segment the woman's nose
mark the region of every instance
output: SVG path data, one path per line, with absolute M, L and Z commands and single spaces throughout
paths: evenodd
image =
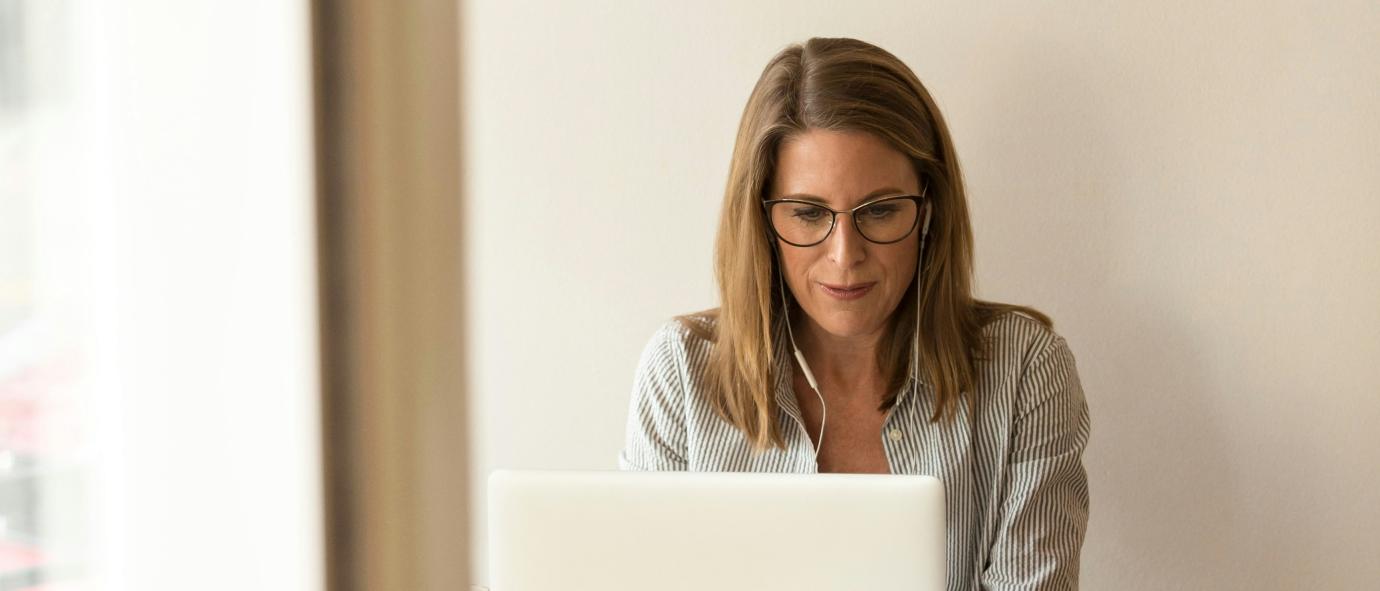
M 850 267 L 864 260 L 866 256 L 865 247 L 866 239 L 859 234 L 851 218 L 851 214 L 840 214 L 835 221 L 835 226 L 831 234 L 826 240 L 825 245 L 828 250 L 829 259 L 840 267 Z

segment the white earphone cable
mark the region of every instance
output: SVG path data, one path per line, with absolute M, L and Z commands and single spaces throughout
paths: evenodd
M 779 257 L 776 265 L 782 302 L 783 320 L 786 325 L 794 356 L 801 367 L 807 381 L 819 398 L 822 410 L 821 423 L 815 448 L 815 459 L 817 463 L 822 446 L 825 423 L 827 419 L 827 407 L 816 380 L 811 371 L 803 355 L 796 344 L 791 326 L 789 308 L 784 287 L 784 280 L 781 273 L 781 261 Z
M 920 340 L 921 295 L 923 262 L 924 250 L 931 218 L 932 208 L 926 204 L 925 220 L 922 229 L 915 282 L 916 290 L 915 328 L 913 335 L 912 360 L 912 369 L 913 375 L 912 382 L 913 394 L 917 399 L 919 395 L 918 389 L 920 374 L 919 358 Z

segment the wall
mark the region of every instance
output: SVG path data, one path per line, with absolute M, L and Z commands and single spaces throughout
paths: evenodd
M 1380 170 L 1374 163 L 1380 148 L 1380 10 L 1372 3 L 1210 3 L 1194 2 L 1081 3 L 836 2 L 584 3 L 476 0 L 465 6 L 466 246 L 472 317 L 468 322 L 477 582 L 486 581 L 483 518 L 485 477 L 494 468 L 614 469 L 638 353 L 657 326 L 671 315 L 716 306 L 711 264 L 714 229 L 738 117 L 762 66 L 782 46 L 814 36 L 853 36 L 878 44 L 906 60 L 935 95 L 951 126 L 970 186 L 980 297 L 1034 305 L 1052 315 L 1075 353 L 1092 412 L 1093 436 L 1087 455 L 1093 512 L 1082 564 L 1086 589 L 1270 589 L 1362 587 L 1380 579 L 1380 512 L 1375 511 L 1380 474 L 1380 242 Z

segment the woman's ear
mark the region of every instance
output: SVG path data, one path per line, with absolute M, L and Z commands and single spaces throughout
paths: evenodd
M 764 237 L 767 243 L 774 254 L 779 256 L 777 240 L 775 236 L 770 228 L 764 228 Z

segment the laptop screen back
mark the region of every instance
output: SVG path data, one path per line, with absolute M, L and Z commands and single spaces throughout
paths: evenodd
M 731 591 L 896 589 L 941 591 L 945 582 L 945 534 L 942 484 L 934 477 L 897 475 L 537 471 L 495 471 L 489 481 L 490 587 L 492 591 L 583 591 L 706 590 Z

